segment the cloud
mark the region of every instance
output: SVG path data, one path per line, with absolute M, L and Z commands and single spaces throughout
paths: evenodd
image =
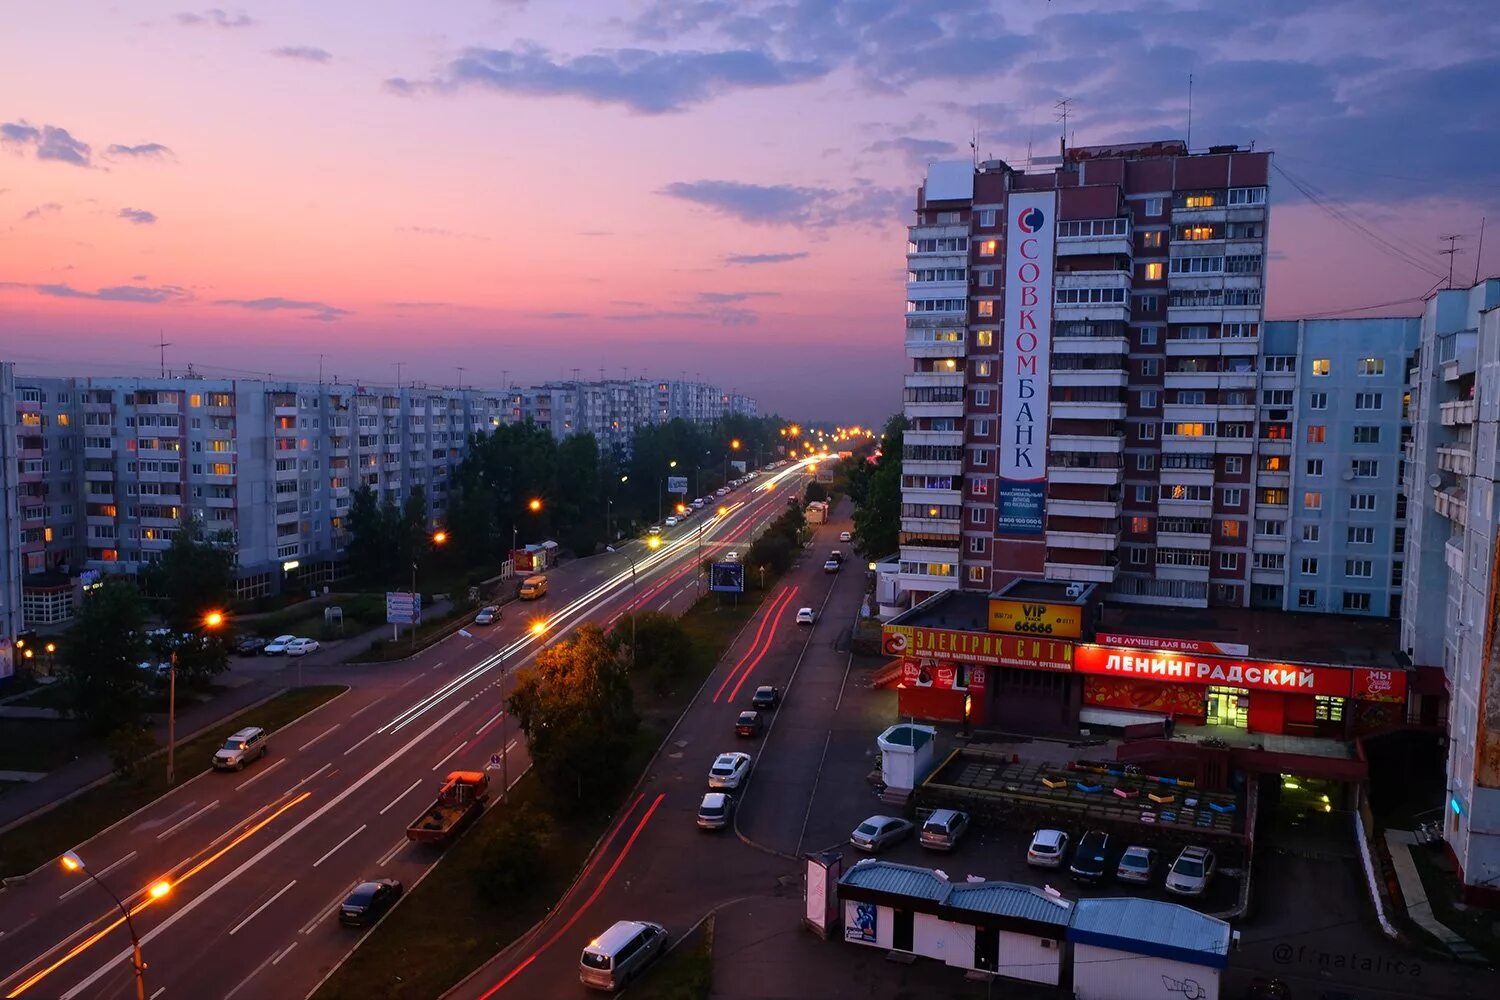
M 55 202 L 47 202 L 32 208 L 22 216 L 22 221 L 26 221 L 60 213 L 63 209 L 62 204 Z
M 322 48 L 309 46 L 284 46 L 270 50 L 271 54 L 278 57 L 322 64 L 328 63 L 333 57 L 331 53 Z
M 828 67 L 813 59 L 780 59 L 764 51 L 748 48 L 707 51 L 692 50 L 600 49 L 586 55 L 570 57 L 554 53 L 538 45 L 526 42 L 508 50 L 474 47 L 462 50 L 435 79 L 423 82 L 393 77 L 386 86 L 395 93 L 409 95 L 428 90 L 443 92 L 476 87 L 508 94 L 539 97 L 573 96 L 598 104 L 618 104 L 645 115 L 680 111 L 732 91 L 792 85 L 824 76 Z
M 107 147 L 105 156 L 112 158 L 126 157 L 134 159 L 146 159 L 169 160 L 174 158 L 173 150 L 162 144 L 153 142 L 137 145 L 129 145 L 113 144 Z
M 788 262 L 805 258 L 810 255 L 806 252 L 781 252 L 773 253 L 729 255 L 724 258 L 724 263 L 731 265 L 751 265 L 770 264 Z
M 569 311 L 550 311 L 533 314 L 539 318 L 553 320 L 577 320 L 587 318 L 587 314 L 579 312 Z
M 33 149 L 36 159 L 61 162 L 87 168 L 91 166 L 91 145 L 74 138 L 66 129 L 50 125 L 44 125 L 39 128 L 23 121 L 0 123 L 0 145 L 5 145 Z
M 86 291 L 64 284 L 39 284 L 8 282 L 0 282 L 0 288 L 32 291 L 38 294 L 59 298 L 96 300 L 128 303 L 147 304 L 160 303 L 189 297 L 185 290 L 176 286 L 163 286 L 153 287 L 134 285 L 105 287 L 94 291 Z
M 925 168 L 932 161 L 953 155 L 959 149 L 954 143 L 940 140 L 922 139 L 907 137 L 900 137 L 891 139 L 880 140 L 865 147 L 865 152 L 878 154 L 885 153 L 894 153 L 902 157 L 909 167 L 919 170 Z
M 157 216 L 151 211 L 127 207 L 119 210 L 118 217 L 138 225 L 145 225 L 154 224 L 157 220 Z
M 210 8 L 199 13 L 189 12 L 181 12 L 176 15 L 176 19 L 179 24 L 190 27 L 203 26 L 215 26 L 226 29 L 246 28 L 254 25 L 256 21 L 241 10 L 231 14 L 220 8 Z
M 722 304 L 740 302 L 755 298 L 779 297 L 780 293 L 767 291 L 746 291 L 744 292 L 700 292 L 697 297 L 697 301 L 710 304 Z
M 415 226 L 397 227 L 397 232 L 403 232 L 434 237 L 487 242 L 491 241 L 491 237 L 479 234 L 475 234 L 435 227 Z
M 851 223 L 888 224 L 897 217 L 911 195 L 903 189 L 878 187 L 867 181 L 857 179 L 855 187 L 842 191 L 828 188 L 787 185 L 764 185 L 722 180 L 705 180 L 671 183 L 656 193 L 690 202 L 750 224 L 767 225 L 789 225 L 822 228 Z
M 279 297 L 263 297 L 251 300 L 225 299 L 215 300 L 214 304 L 235 307 L 258 312 L 295 311 L 304 313 L 302 318 L 323 321 L 334 321 L 352 314 L 350 310 L 343 309 L 313 300 L 296 300 Z

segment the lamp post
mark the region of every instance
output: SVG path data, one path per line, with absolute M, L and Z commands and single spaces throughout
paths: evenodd
M 728 486 L 729 480 L 728 472 L 730 456 L 730 450 L 737 451 L 741 448 L 741 442 L 737 437 L 729 442 L 729 447 L 725 452 L 724 485 Z
M 459 629 L 458 634 L 464 638 L 485 642 L 500 651 L 500 698 L 502 709 L 507 710 L 507 686 L 509 678 L 504 665 L 509 648 L 500 646 L 486 639 L 482 639 L 466 629 Z M 502 802 L 508 802 L 508 749 L 509 741 L 502 730 L 501 740 Z M 538 619 L 529 628 L 529 632 L 536 637 L 546 633 L 546 622 Z
M 514 573 L 516 555 L 518 548 L 518 524 L 513 520 L 513 537 L 511 553 L 512 566 Z M 527 509 L 534 514 L 539 513 L 543 507 L 543 503 L 541 499 L 537 498 L 531 498 L 527 504 Z
M 169 705 L 167 763 L 167 783 L 169 788 L 174 784 L 175 776 L 175 694 L 178 651 L 178 642 L 174 637 L 169 656 Z M 201 622 L 201 627 L 205 629 L 216 629 L 223 624 L 224 616 L 220 611 L 211 611 L 205 614 Z
M 418 561 L 415 557 L 412 562 L 411 591 L 412 596 L 413 618 L 410 629 L 411 647 L 415 651 L 416 645 L 416 636 L 419 622 L 417 582 Z M 430 540 L 433 545 L 438 546 L 445 544 L 448 539 L 447 531 L 439 530 L 430 535 Z
M 658 493 L 658 514 L 657 523 L 660 524 L 663 519 L 662 511 L 663 495 L 666 491 L 668 477 L 663 476 L 662 486 Z M 675 459 L 669 461 L 668 470 L 675 468 L 678 464 Z
M 631 569 L 630 614 L 631 632 L 632 674 L 636 667 L 636 620 L 637 614 L 635 606 L 637 575 L 637 562 L 634 556 L 627 552 L 625 554 Z M 661 543 L 659 536 L 650 536 L 646 542 L 648 549 L 653 551 L 659 548 Z M 621 551 L 611 546 L 605 546 L 610 553 Z
M 146 1000 L 144 973 L 147 966 L 144 961 L 139 937 L 133 924 L 132 912 L 106 883 L 86 867 L 81 857 L 76 852 L 70 851 L 61 856 L 60 863 L 64 870 L 73 873 L 82 872 L 107 893 L 123 916 L 132 941 L 132 951 L 137 1000 Z M 147 889 L 147 895 L 152 900 L 162 899 L 171 891 L 170 883 L 165 880 L 159 880 Z

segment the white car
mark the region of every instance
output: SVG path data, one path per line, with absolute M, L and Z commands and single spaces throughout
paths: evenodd
M 475 624 L 480 625 L 490 625 L 500 620 L 501 616 L 501 610 L 499 606 L 486 606 L 479 611 L 475 618 Z
M 701 509 L 706 504 L 703 498 L 693 500 L 690 506 L 695 510 Z
M 319 643 L 315 640 L 308 638 L 295 638 L 285 645 L 285 656 L 302 656 L 315 651 L 319 648 Z
M 1115 876 L 1118 881 L 1139 884 L 1149 884 L 1157 859 L 1157 851 L 1151 848 L 1132 844 L 1123 853 L 1117 865 Z
M 724 561 L 730 563 L 739 562 L 739 554 L 736 550 L 731 550 L 726 553 Z
M 261 651 L 266 655 L 284 655 L 287 650 L 287 645 L 297 639 L 295 635 L 288 634 L 274 637 Z
M 904 838 L 912 832 L 913 824 L 906 819 L 881 815 L 876 815 L 868 818 L 853 831 L 850 837 L 850 843 L 858 849 L 873 853 Z
M 1164 885 L 1168 892 L 1186 896 L 1198 896 L 1204 893 L 1215 871 L 1216 863 L 1213 853 L 1205 847 L 1185 847 L 1173 862 L 1166 875 Z
M 1042 829 L 1035 832 L 1027 852 L 1027 863 L 1035 867 L 1060 868 L 1064 860 L 1070 838 L 1066 832 L 1054 829 Z
M 647 532 L 648 536 L 659 536 L 661 533 L 661 526 L 653 525 L 648 528 Z
M 708 784 L 710 788 L 721 789 L 737 789 L 748 774 L 752 763 L 752 755 L 742 752 L 721 753 L 715 760 L 708 775 Z
M 677 526 L 679 522 L 678 516 L 668 516 L 664 522 L 665 526 L 669 528 Z
M 799 609 L 796 615 L 796 624 L 801 625 L 814 625 L 816 617 L 814 610 L 810 607 L 804 607 Z
M 842 531 L 839 536 L 839 541 L 845 543 L 852 542 L 852 536 L 849 531 Z

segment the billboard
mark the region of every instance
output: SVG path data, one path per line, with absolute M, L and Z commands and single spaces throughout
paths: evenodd
M 710 575 L 710 592 L 721 592 L 742 593 L 745 589 L 745 567 L 743 563 L 737 562 L 714 563 Z
M 989 603 L 989 629 L 994 632 L 1074 638 L 1082 637 L 1083 608 L 1077 605 L 1003 599 L 992 599 Z
M 421 620 L 421 595 L 408 592 L 386 592 L 386 621 L 390 624 L 418 624 Z
M 1126 648 L 1079 644 L 1074 650 L 1074 669 L 1080 673 L 1182 683 L 1350 697 L 1357 670 L 1347 667 L 1233 659 L 1206 655 L 1147 652 Z
M 1096 639 L 1099 644 L 1171 652 L 1248 657 L 1250 651 L 1249 646 L 1244 644 L 1196 639 L 1172 639 L 1112 633 L 1098 633 Z
M 883 649 L 886 655 L 908 659 L 958 662 L 995 666 L 1006 666 L 1030 669 L 1067 671 L 1072 668 L 1073 642 L 1048 638 L 985 633 L 911 626 L 887 625 L 883 627 Z
M 1007 240 L 1005 260 L 1004 342 L 1000 392 L 1000 457 L 996 535 L 1042 535 L 1046 464 L 1056 216 L 1056 195 L 1050 192 L 1011 193 L 1007 213 Z
M 688 491 L 688 477 L 684 476 L 669 476 L 667 479 L 667 492 L 680 494 L 685 496 Z

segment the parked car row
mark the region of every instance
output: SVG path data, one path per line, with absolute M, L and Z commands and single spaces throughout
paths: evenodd
M 936 809 L 927 815 L 918 833 L 918 844 L 925 848 L 944 852 L 953 850 L 968 829 L 970 822 L 968 814 L 962 811 L 949 809 Z M 851 833 L 850 842 L 855 848 L 872 853 L 905 839 L 916 827 L 904 818 L 876 814 L 868 818 Z
M 1150 885 L 1157 867 L 1158 853 L 1153 847 L 1130 845 L 1110 864 L 1112 848 L 1109 833 L 1091 829 L 1084 834 L 1073 853 L 1069 871 L 1078 881 L 1099 882 L 1112 875 L 1117 881 L 1140 885 Z M 1166 871 L 1162 885 L 1169 892 L 1184 896 L 1200 896 L 1205 892 L 1216 870 L 1216 859 L 1212 851 L 1200 846 L 1189 846 L 1181 850 Z M 1027 863 L 1035 867 L 1061 868 L 1067 859 L 1070 836 L 1065 830 L 1042 829 L 1035 832 L 1027 851 Z

